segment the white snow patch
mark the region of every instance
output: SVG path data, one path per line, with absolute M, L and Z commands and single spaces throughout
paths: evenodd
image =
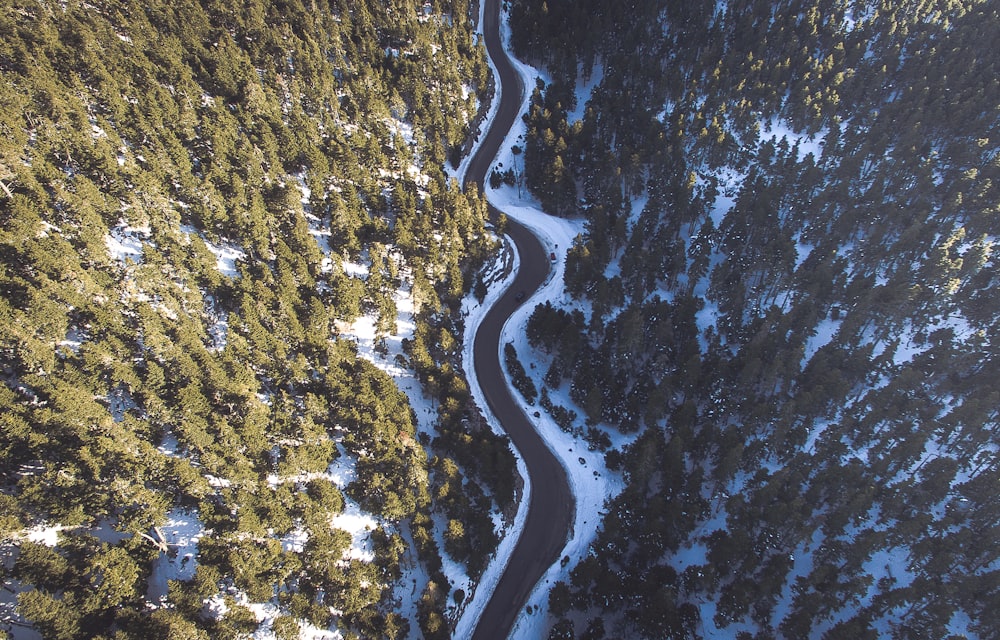
M 205 477 L 208 482 L 210 486 L 216 489 L 220 489 L 229 488 L 232 484 L 230 479 L 225 478 L 221 478 L 210 474 L 206 474 Z
M 88 338 L 86 331 L 75 325 L 73 325 L 68 328 L 65 339 L 59 342 L 59 346 L 65 347 L 69 349 L 75 354 L 79 354 L 79 350 L 83 342 L 87 340 Z
M 294 175 L 298 187 L 300 191 L 300 201 L 305 212 L 309 212 L 311 209 L 310 203 L 311 195 L 311 190 L 306 183 L 306 175 L 304 171 Z
M 151 231 L 149 227 L 132 227 L 123 221 L 109 230 L 109 234 L 105 236 L 105 244 L 111 257 L 124 265 L 130 260 L 135 263 L 142 262 L 143 245 L 149 241 Z
M 251 636 L 255 640 L 276 640 L 277 637 L 273 630 L 273 625 L 276 619 L 286 614 L 276 605 L 272 602 L 260 603 L 251 603 L 244 593 L 238 593 L 236 597 L 237 603 L 247 607 L 253 614 L 259 626 Z M 299 640 L 343 640 L 343 636 L 338 630 L 321 629 L 302 619 L 295 619 L 299 626 Z
M 414 128 L 412 124 L 398 119 L 392 119 L 388 122 L 394 134 L 401 136 L 408 145 L 413 145 L 415 140 L 414 135 Z M 468 96 L 468 89 L 464 84 L 462 87 L 463 95 L 463 99 Z
M 735 197 L 720 193 L 711 205 L 710 216 L 715 227 L 718 228 L 728 212 L 732 209 L 735 203 Z
M 586 112 L 587 101 L 589 101 L 594 89 L 600 84 L 604 76 L 604 68 L 603 63 L 595 62 L 590 78 L 584 79 L 581 75 L 578 79 L 577 85 L 575 89 L 576 103 L 574 110 L 567 114 L 567 120 L 570 125 L 582 119 Z
M 217 243 L 211 242 L 199 233 L 193 226 L 188 225 L 184 225 L 179 229 L 184 233 L 190 235 L 198 235 L 202 240 L 210 252 L 215 256 L 217 261 L 216 266 L 220 273 L 230 278 L 234 279 L 240 277 L 239 271 L 236 267 L 236 261 L 246 258 L 244 250 L 235 243 L 224 241 Z
M 193 579 L 197 565 L 198 541 L 206 532 L 204 525 L 195 513 L 177 507 L 167 514 L 167 520 L 161 528 L 169 552 L 161 555 L 153 562 L 153 569 L 148 583 L 146 595 L 150 602 L 162 606 L 165 602 L 168 590 L 168 580 L 177 580 L 184 581 Z
M 157 449 L 161 454 L 176 458 L 181 456 L 178 451 L 179 443 L 175 435 L 172 431 L 167 431 Z
M 348 261 L 344 261 L 342 265 L 344 271 L 346 275 L 366 280 L 369 273 L 369 267 L 363 264 L 355 263 Z
M 243 250 L 235 245 L 227 244 L 216 245 L 216 244 L 206 241 L 206 245 L 210 251 L 214 254 L 217 260 L 217 269 L 224 275 L 230 278 L 238 278 L 240 275 L 236 267 L 236 261 L 244 258 L 245 254 Z
M 967 613 L 963 611 L 956 611 L 949 622 L 948 627 L 949 632 L 954 636 L 959 638 L 964 637 L 973 640 L 980 638 L 979 634 L 974 633 L 970 628 L 973 622 Z
M 345 508 L 343 512 L 331 517 L 331 526 L 349 533 L 352 537 L 352 545 L 345 553 L 345 559 L 355 559 L 364 562 L 372 562 L 374 558 L 374 550 L 370 533 L 378 528 L 379 524 L 372 515 L 362 510 L 358 504 L 345 494 L 344 498 Z
M 321 264 L 321 270 L 325 273 L 331 272 L 332 268 L 330 241 L 332 234 L 328 225 L 323 225 L 321 220 L 310 214 L 306 215 L 310 228 L 310 235 L 312 235 L 324 257 Z
M 719 317 L 718 304 L 706 298 L 704 298 L 704 305 L 695 315 L 695 319 L 698 330 L 698 338 L 700 347 L 702 354 L 707 353 L 709 347 L 707 337 L 707 333 L 710 328 L 717 333 L 717 325 Z
M 842 320 L 834 320 L 829 318 L 825 318 L 819 322 L 813 334 L 806 341 L 802 363 L 803 367 L 813 356 L 818 350 L 830 342 L 839 330 Z
M 824 535 L 821 528 L 816 528 L 810 541 L 801 541 L 792 554 L 792 566 L 786 577 L 784 585 L 773 610 L 771 620 L 772 628 L 776 628 L 788 615 L 791 609 L 796 592 L 800 587 L 798 583 L 800 578 L 805 579 L 812 571 L 814 566 L 813 549 L 817 548 L 823 543 Z
M 818 162 L 823 152 L 822 142 L 828 132 L 824 129 L 814 134 L 805 134 L 794 131 L 788 123 L 777 116 L 762 123 L 760 140 L 761 144 L 770 139 L 777 145 L 782 139 L 786 139 L 790 149 L 798 145 L 797 154 L 797 160 L 801 162 L 810 152 Z
M 308 541 L 308 533 L 303 527 L 297 527 L 281 538 L 281 545 L 283 550 L 287 552 L 302 553 L 304 549 L 305 545 Z
M 46 546 L 53 547 L 58 546 L 58 539 L 60 532 L 73 529 L 76 527 L 64 525 L 38 525 L 26 531 L 24 535 L 24 539 L 37 544 L 42 544 Z
M 119 423 L 123 421 L 126 413 L 131 410 L 137 407 L 131 395 L 124 385 L 119 385 L 108 395 L 109 409 L 115 423 Z
M 802 242 L 798 239 L 795 240 L 796 258 L 795 269 L 798 269 L 805 261 L 809 256 L 814 248 L 813 244 L 806 243 Z
M 227 319 L 220 316 L 208 329 L 209 335 L 212 340 L 214 350 L 221 351 L 226 347 L 229 327 Z
M 908 319 L 905 324 L 904 329 L 899 336 L 899 343 L 893 355 L 894 364 L 899 365 L 905 364 L 927 349 L 930 345 L 922 341 L 918 343 L 916 330 L 914 329 L 910 320 Z

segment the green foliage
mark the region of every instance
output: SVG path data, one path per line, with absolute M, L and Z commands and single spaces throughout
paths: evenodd
M 50 594 L 41 590 L 31 590 L 18 595 L 18 610 L 22 616 L 31 621 L 47 637 L 57 640 L 71 640 L 82 637 L 80 615 L 74 608 L 75 600 L 67 597 L 57 598 Z
M 567 111 L 574 107 L 574 94 L 567 85 L 556 85 L 546 88 L 539 79 L 531 97 L 529 111 L 524 117 L 527 127 L 528 142 L 524 155 L 524 171 L 528 188 L 539 198 L 544 209 L 559 214 L 571 214 L 576 212 L 576 185 L 572 174 L 567 167 L 565 158 L 574 153 L 574 135 L 579 133 L 579 127 L 571 128 L 567 123 Z
M 493 509 L 506 509 L 514 499 L 516 473 L 515 462 L 507 439 L 494 433 L 475 407 L 467 384 L 460 375 L 460 351 L 454 336 L 462 329 L 449 317 L 437 320 L 438 330 L 432 326 L 433 316 L 421 315 L 418 320 L 413 339 L 404 343 L 404 348 L 427 393 L 438 403 L 437 436 L 431 444 L 443 453 L 431 460 L 434 473 L 432 482 L 435 508 L 442 509 L 449 519 L 463 523 L 464 534 L 455 550 L 467 562 L 471 572 L 476 573 L 485 568 L 489 552 L 498 542 L 489 513 Z
M 206 631 L 198 628 L 196 624 L 175 610 L 164 608 L 155 611 L 142 620 L 141 626 L 133 633 L 132 637 L 145 637 L 157 640 L 170 640 L 174 639 L 189 640 L 206 640 L 209 636 Z
M 122 619 L 142 601 L 145 585 L 141 580 L 145 575 L 143 564 L 149 562 L 149 554 L 143 549 L 127 545 L 111 546 L 90 535 L 75 533 L 62 538 L 59 548 L 51 548 L 37 543 L 25 542 L 15 562 L 12 576 L 26 584 L 34 584 L 36 588 L 18 595 L 18 610 L 22 616 L 34 622 L 47 637 L 80 638 L 91 636 L 94 630 Z
M 440 588 L 434 581 L 428 583 L 418 602 L 418 618 L 421 630 L 425 638 L 437 640 L 443 640 L 450 637 L 450 630 L 447 620 L 438 612 L 443 610 L 446 603 L 447 592 Z
M 273 621 L 272 630 L 278 640 L 295 640 L 299 638 L 300 626 L 298 622 L 293 618 L 289 616 L 280 616 Z
M 300 618 L 328 627 L 334 605 L 340 627 L 364 637 L 400 637 L 407 632 L 390 599 L 402 556 L 398 542 L 381 546 L 377 561 L 340 566 L 348 539 L 330 528 L 330 517 L 344 509 L 344 495 L 326 480 L 299 480 L 325 471 L 342 450 L 357 463 L 357 481 L 344 491 L 392 527 L 409 518 L 426 537 L 430 504 L 427 455 L 415 436 L 412 410 L 392 381 L 337 338 L 345 324 L 371 311 L 383 339 L 396 331 L 394 293 L 411 278 L 417 304 L 432 311 L 455 310 L 492 243 L 485 229 L 486 201 L 444 178 L 443 159 L 462 147 L 490 78 L 482 45 L 474 43 L 468 1 L 456 0 L 425 14 L 417 2 L 248 2 L 236 9 L 216 2 L 84 3 L 72 0 L 55 8 L 20 1 L 0 9 L 0 373 L 1 533 L 13 539 L 40 522 L 73 527 L 54 549 L 24 542 L 14 573 L 27 586 L 18 609 L 46 637 L 245 637 L 258 630 L 252 612 L 230 600 L 227 614 L 215 621 L 200 615 L 205 601 L 231 585 L 258 602 L 286 598 L 289 615 L 274 622 L 278 637 L 296 636 Z M 196 578 L 169 585 L 170 609 L 145 602 L 157 531 L 176 507 L 194 512 L 207 529 L 199 544 Z M 482 490 L 459 516 L 484 557 L 496 543 L 481 532 L 490 501 Z M 505 442 L 485 435 L 464 445 L 463 465 L 483 439 L 492 443 L 483 455 L 504 467 Z M 467 386 L 452 373 L 447 391 L 460 405 L 447 416 L 456 429 L 467 406 Z M 299 527 L 309 530 L 311 546 L 300 554 L 282 550 L 280 538 Z M 122 534 L 122 543 L 102 546 L 80 532 L 99 525 Z M 437 580 L 440 562 L 435 544 L 420 544 L 419 554 Z M 343 261 L 364 262 L 368 279 L 346 275 Z M 442 338 L 454 357 L 461 329 L 450 325 Z M 511 495 L 511 478 L 499 474 L 495 496 Z
M 527 374 L 527 373 L 517 356 L 517 352 L 512 343 L 507 343 L 504 347 L 504 352 L 505 364 L 510 375 L 514 386 L 529 403 L 533 405 L 538 393 L 533 381 Z

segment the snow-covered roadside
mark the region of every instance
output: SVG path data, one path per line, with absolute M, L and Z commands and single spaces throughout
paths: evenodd
M 559 557 L 569 559 L 551 566 L 531 594 L 512 631 L 512 637 L 545 637 L 547 621 L 548 591 L 556 581 L 567 579 L 569 570 L 586 556 L 603 515 L 603 505 L 624 488 L 621 476 L 605 471 L 604 452 L 590 450 L 585 441 L 564 432 L 547 413 L 527 404 L 521 395 L 515 392 L 526 414 L 531 416 L 536 429 L 565 468 L 576 506 L 570 538 Z M 557 255 L 551 275 L 534 295 L 511 316 L 503 329 L 501 343 L 513 343 L 522 362 L 535 380 L 544 369 L 528 342 L 525 327 L 536 305 L 546 301 L 562 307 L 573 305 L 564 294 L 563 279 L 566 252 L 575 237 L 583 231 L 583 221 L 571 221 L 546 215 L 537 208 L 537 204 L 518 199 L 516 189 L 505 187 L 497 190 L 488 190 L 490 200 L 510 217 L 527 226 L 540 237 L 547 251 Z M 550 390 L 549 395 L 554 404 L 573 407 L 568 392 Z M 611 439 L 614 447 L 619 448 L 628 440 L 619 436 Z M 511 136 L 519 135 L 521 131 L 513 131 Z
M 446 164 L 445 168 L 446 174 L 456 179 L 460 185 L 464 183 L 469 165 L 484 141 L 486 132 L 490 130 L 498 110 L 502 95 L 502 85 L 496 68 L 492 60 L 487 56 L 488 62 L 494 82 L 494 94 L 486 115 L 474 134 L 474 142 L 468 153 L 464 156 L 458 167 L 453 170 Z M 478 2 L 479 10 L 475 33 L 480 38 L 484 37 L 482 30 L 484 21 L 485 1 Z
M 455 627 L 453 638 L 467 638 L 471 636 L 480 617 L 508 563 L 510 557 L 523 529 L 529 506 L 530 482 L 524 462 L 518 451 L 514 448 L 517 470 L 524 482 L 517 511 L 513 521 L 506 531 L 500 532 L 501 541 L 493 557 L 487 566 Z M 463 315 L 467 315 L 463 348 L 463 365 L 471 394 L 494 432 L 501 434 L 505 433 L 495 415 L 487 409 L 488 405 L 473 366 L 473 355 L 475 336 L 487 312 L 509 287 L 519 268 L 520 259 L 510 238 L 505 238 L 505 246 L 512 249 L 511 268 L 501 280 L 489 287 L 487 295 L 481 304 L 471 294 L 463 302 Z M 502 255 L 494 269 L 502 268 Z
M 585 443 L 562 431 L 547 414 L 540 412 L 533 421 L 540 434 L 565 467 L 576 505 L 575 518 L 569 540 L 560 555 L 570 561 L 553 564 L 533 591 L 512 630 L 512 637 L 543 637 L 547 626 L 548 589 L 554 582 L 566 578 L 568 571 L 586 555 L 602 516 L 601 509 L 607 500 L 622 490 L 622 479 L 604 471 L 603 452 L 589 451 Z M 583 232 L 583 222 L 556 218 L 541 211 L 536 201 L 518 196 L 516 188 L 505 186 L 495 189 L 486 186 L 488 200 L 509 217 L 528 227 L 539 237 L 546 251 L 556 256 L 550 276 L 537 292 L 510 317 L 502 332 L 501 343 L 513 342 L 521 359 L 535 369 L 524 328 L 535 305 L 543 301 L 564 302 L 563 277 L 566 254 L 575 237 Z M 456 627 L 455 637 L 469 637 L 503 570 L 522 531 L 529 500 L 522 499 L 513 525 L 506 534 L 496 555 L 484 574 L 474 598 Z M 509 278 L 500 286 L 493 288 L 483 305 L 470 309 L 463 354 L 471 390 L 480 407 L 486 407 L 484 396 L 471 366 L 474 337 L 484 312 L 509 285 Z M 526 127 L 522 120 L 516 119 L 494 161 L 494 165 L 514 166 L 511 148 L 524 136 Z M 526 88 L 534 85 L 535 78 L 544 74 L 512 57 L 509 46 L 510 32 L 505 19 L 501 23 L 503 44 Z M 527 497 L 530 492 L 522 460 L 516 452 L 519 470 L 527 481 L 523 495 Z M 560 393 L 552 393 L 553 402 L 565 405 L 572 404 Z M 536 410 L 522 400 L 522 406 L 527 416 L 534 416 Z M 530 96 L 522 96 L 521 113 L 527 109 Z M 499 428 L 493 415 L 488 418 L 493 429 Z M 491 59 L 490 63 L 495 79 L 499 76 Z M 492 123 L 496 100 L 486 126 Z
M 493 594 L 523 529 L 529 506 L 530 482 L 526 467 L 520 454 L 512 447 L 516 459 L 517 471 L 523 480 L 521 498 L 513 521 L 506 531 L 498 532 L 501 538 L 500 544 L 479 580 L 455 626 L 453 637 L 466 639 L 471 636 L 483 611 Z M 462 360 L 471 395 L 493 431 L 502 434 L 504 430 L 494 414 L 489 411 L 484 393 L 475 374 L 473 356 L 475 337 L 487 312 L 509 287 L 519 269 L 519 257 L 511 239 L 504 238 L 504 247 L 511 250 L 511 267 L 499 281 L 489 286 L 487 295 L 480 304 L 471 294 L 463 301 L 462 313 L 466 316 Z M 502 86 L 497 69 L 492 59 L 487 57 L 494 81 L 495 92 L 486 117 L 481 125 L 476 141 L 455 172 L 456 177 L 460 183 L 464 182 L 470 161 L 478 151 L 494 121 L 502 95 Z M 485 2 L 480 2 L 477 30 L 481 38 L 484 19 Z M 493 267 L 494 272 L 504 273 L 504 257 L 500 255 Z
M 397 312 L 395 334 L 387 337 L 384 353 L 376 348 L 376 319 L 372 316 L 363 316 L 342 329 L 341 337 L 355 342 L 359 356 L 367 360 L 392 377 L 397 387 L 405 393 L 417 419 L 416 431 L 433 437 L 435 433 L 434 423 L 437 413 L 431 398 L 427 397 L 414 371 L 401 365 L 405 360 L 402 345 L 403 339 L 412 339 L 415 329 L 413 298 L 409 285 L 404 284 L 394 295 Z M 397 583 L 396 599 L 401 603 L 400 614 L 410 620 L 416 629 L 416 606 L 419 594 L 413 595 L 408 585 L 425 585 L 428 577 L 416 557 L 412 556 L 403 568 L 403 576 Z M 435 526 L 435 533 L 441 553 L 442 569 L 453 590 L 462 589 L 467 593 L 471 592 L 474 586 L 464 566 L 450 558 L 443 550 L 443 526 Z M 344 271 L 366 274 L 368 269 L 362 265 L 344 263 Z M 406 530 L 399 532 L 412 543 L 409 534 Z M 346 455 L 337 460 L 348 460 Z

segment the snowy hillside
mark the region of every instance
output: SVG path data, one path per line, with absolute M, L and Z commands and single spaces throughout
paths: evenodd
M 514 456 L 476 410 L 461 372 L 462 303 L 495 245 L 480 195 L 462 193 L 443 165 L 458 156 L 488 90 L 488 68 L 465 1 L 436 7 L 422 2 L 202 3 L 28 2 L 0 7 L 0 319 L 0 549 L 3 559 L 2 628 L 20 638 L 308 637 L 445 638 L 503 532 L 501 513 L 511 510 L 516 482 Z
M 550 353 L 538 393 L 570 392 L 557 403 L 575 412 L 579 429 L 609 424 L 636 440 L 606 455 L 608 468 L 625 474 L 625 488 L 611 503 L 591 552 L 549 593 L 549 637 L 993 637 L 998 564 L 993 487 L 997 480 L 996 400 L 991 381 L 996 355 L 995 264 L 998 85 L 988 43 L 996 39 L 997 11 L 990 3 L 635 3 L 629 7 L 554 1 L 512 3 L 513 41 L 519 54 L 550 69 L 531 100 L 523 145 L 524 182 L 547 210 L 581 222 L 584 232 L 567 252 L 563 294 L 537 309 L 526 326 L 533 350 Z

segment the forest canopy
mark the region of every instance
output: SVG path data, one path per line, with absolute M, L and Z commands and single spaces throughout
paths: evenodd
M 448 637 L 444 551 L 476 574 L 497 542 L 490 514 L 513 500 L 513 459 L 506 441 L 484 428 L 456 366 L 457 306 L 493 243 L 482 199 L 446 177 L 445 162 L 458 156 L 491 89 L 484 49 L 472 32 L 471 7 L 463 0 L 429 3 L 352 1 L 146 2 L 13 0 L 0 9 L 0 439 L 0 538 L 14 560 L 4 566 L 4 587 L 19 593 L 16 612 L 46 638 L 242 637 L 259 629 L 258 602 L 277 608 L 268 623 L 278 637 L 292 637 L 306 624 L 372 637 L 404 637 L 410 625 L 393 596 L 405 564 L 418 567 L 422 583 L 415 619 L 426 638 Z M 398 290 L 413 297 L 417 328 L 406 364 L 419 372 L 427 394 L 444 406 L 432 433 L 420 432 L 408 400 L 388 375 L 361 357 L 344 333 L 362 314 L 375 317 L 378 342 L 395 334 Z M 373 517 L 370 558 L 355 558 L 350 534 L 336 526 L 348 500 Z M 165 524 L 182 520 L 199 525 L 193 557 L 179 558 Z M 356 476 L 338 487 L 330 472 L 346 461 Z M 161 583 L 163 567 L 183 564 L 177 580 Z M 439 547 L 443 527 L 449 531 L 446 550 Z
M 549 354 L 544 392 L 566 389 L 590 422 L 637 434 L 632 445 L 607 457 L 628 483 L 609 508 L 591 552 L 551 594 L 552 638 L 663 637 L 993 637 L 997 631 L 998 570 L 995 486 L 998 480 L 996 391 L 992 379 L 998 354 L 996 253 L 1000 166 L 998 58 L 990 52 L 1000 24 L 995 3 L 974 1 L 590 2 L 512 0 L 510 14 L 515 52 L 552 73 L 531 96 L 524 155 L 527 185 L 550 213 L 583 217 L 587 229 L 567 255 L 565 287 L 573 300 L 562 308 L 538 307 L 528 328 L 533 344 Z

